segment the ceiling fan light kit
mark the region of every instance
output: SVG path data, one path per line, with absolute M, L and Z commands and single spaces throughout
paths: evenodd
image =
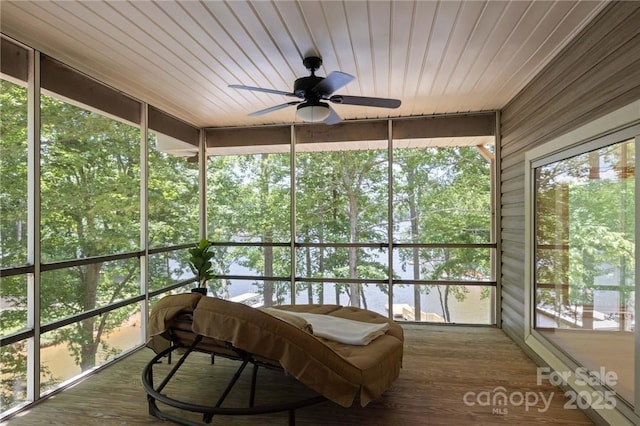
M 319 103 L 313 104 L 306 102 L 297 106 L 297 116 L 305 122 L 322 122 L 329 116 L 330 112 L 330 108 L 328 104 L 317 102 Z
M 297 104 L 297 116 L 305 122 L 323 122 L 327 124 L 336 124 L 342 120 L 328 103 L 320 102 L 323 100 L 338 104 L 367 106 L 368 107 L 395 108 L 400 107 L 401 101 L 394 99 L 371 97 L 332 95 L 335 91 L 352 81 L 354 77 L 349 74 L 337 71 L 333 71 L 326 77 L 315 76 L 315 72 L 322 64 L 322 58 L 314 56 L 304 58 L 303 64 L 311 72 L 310 76 L 296 79 L 293 92 L 288 92 L 272 89 L 240 85 L 230 85 L 231 88 L 296 97 L 302 100 L 289 102 L 253 112 L 249 116 L 258 116 Z

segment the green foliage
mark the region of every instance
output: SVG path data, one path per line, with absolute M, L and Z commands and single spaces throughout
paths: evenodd
M 211 260 L 214 256 L 214 252 L 211 250 L 213 243 L 203 237 L 194 247 L 189 249 L 189 265 L 193 273 L 195 274 L 200 287 L 205 288 L 208 280 L 214 278 L 215 274 L 212 268 L 213 265 Z
M 156 149 L 156 136 L 150 132 L 148 143 L 149 147 L 148 154 L 149 163 L 148 172 L 148 211 L 149 243 L 150 247 L 162 247 L 197 240 L 199 232 L 198 183 L 198 164 L 186 162 L 184 158 L 161 152 Z M 178 262 L 184 270 L 187 265 L 186 259 Z
M 394 188 L 397 200 L 394 204 L 395 240 L 417 242 L 486 243 L 490 240 L 490 198 L 489 163 L 472 147 L 446 150 L 438 149 L 396 150 L 394 166 Z M 388 240 L 388 162 L 386 150 L 346 150 L 348 151 L 297 153 L 296 158 L 296 241 L 311 243 L 358 243 L 383 242 Z M 252 241 L 288 243 L 290 236 L 288 225 L 290 200 L 289 155 L 284 154 L 213 157 L 209 167 L 208 188 L 210 238 L 219 241 Z M 388 279 L 387 254 L 357 247 L 305 247 L 295 250 L 297 269 L 302 276 Z M 422 250 L 416 263 L 420 271 L 413 275 L 417 279 L 482 279 L 490 274 L 489 249 Z M 217 246 L 214 266 L 221 274 L 240 267 L 258 275 L 271 276 L 286 276 L 290 274 L 290 250 L 286 248 L 227 247 Z M 290 287 L 290 283 L 265 282 L 256 285 L 268 304 L 276 301 L 275 294 Z M 348 294 L 353 305 L 366 304 L 361 285 L 335 284 L 338 293 Z M 322 285 L 296 285 L 296 291 L 310 299 L 326 300 Z M 411 266 L 412 250 L 400 249 L 401 268 Z M 230 283 L 216 280 L 213 291 L 225 294 Z M 452 298 L 467 294 L 462 286 L 447 293 Z M 417 226 L 414 231 L 406 225 L 412 218 Z M 381 293 L 389 292 L 386 285 L 379 285 Z M 420 286 L 427 293 L 430 287 Z
M 438 148 L 397 150 L 394 155 L 396 166 L 394 174 L 395 207 L 394 214 L 396 228 L 394 232 L 399 242 L 424 243 L 490 243 L 490 214 L 491 210 L 489 164 L 474 147 L 457 147 L 448 149 Z M 403 270 L 411 269 L 414 279 L 450 280 L 483 279 L 490 275 L 489 250 L 479 249 L 402 248 L 399 252 Z M 464 286 L 436 286 L 426 285 L 419 288 L 427 294 L 435 288 L 439 297 L 444 320 L 448 322 L 452 320 L 449 307 L 449 297 L 453 296 L 458 301 L 464 301 L 469 290 Z M 415 292 L 415 310 L 420 310 L 420 292 Z
M 141 192 L 140 157 L 140 128 L 72 105 L 50 96 L 41 96 L 41 151 L 40 200 L 41 262 L 46 263 L 138 251 L 140 247 L 140 196 Z M 27 261 L 27 141 L 27 88 L 0 80 L 1 121 L 0 154 L 0 260 L 2 268 L 26 265 Z M 94 263 L 42 272 L 40 286 L 41 320 L 43 324 L 77 315 L 140 294 L 140 260 L 135 258 Z M 167 156 L 155 150 L 153 138 L 149 143 L 149 231 L 152 245 L 163 246 L 183 243 L 198 236 L 198 170 L 180 158 Z M 82 370 L 95 367 L 98 355 L 111 356 L 126 349 L 107 344 L 107 337 L 139 310 L 140 305 L 135 303 L 110 312 L 74 323 L 43 336 L 50 345 L 64 345 Z M 13 309 L 4 309 L 0 314 L 3 336 L 27 327 L 27 281 L 24 276 L 1 277 L 0 295 Z M 185 249 L 165 263 L 149 261 L 149 275 L 166 285 L 180 278 L 188 268 L 187 253 Z M 12 363 L 3 361 L 2 384 L 21 383 L 26 373 L 26 351 L 16 351 Z M 3 392 L 3 404 L 11 406 L 21 398 L 20 393 Z M 55 386 L 57 378 L 47 376 L 45 389 Z
M 27 402 L 27 378 L 26 373 L 27 371 L 26 344 L 25 340 L 14 344 L 0 347 L 0 411 L 4 411 L 10 408 L 18 402 Z M 59 380 L 53 377 L 50 369 L 45 366 L 40 366 L 40 375 L 43 387 L 50 387 L 57 383 Z
M 0 268 L 23 265 L 27 263 L 27 189 L 27 89 L 0 79 L 0 208 Z

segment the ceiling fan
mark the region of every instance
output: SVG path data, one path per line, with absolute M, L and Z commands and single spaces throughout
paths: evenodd
M 315 71 L 319 69 L 322 64 L 322 58 L 315 56 L 310 56 L 303 59 L 304 66 L 310 71 L 311 75 L 306 77 L 302 77 L 295 80 L 293 92 L 287 92 L 278 90 L 234 84 L 228 86 L 231 88 L 256 91 L 293 97 L 301 99 L 274 106 L 251 113 L 250 116 L 257 116 L 282 109 L 290 106 L 297 105 L 297 114 L 304 122 L 323 122 L 327 124 L 335 124 L 341 121 L 340 117 L 326 101 L 338 104 L 358 105 L 362 106 L 388 108 L 398 108 L 402 102 L 396 99 L 356 96 L 334 95 L 332 94 L 356 78 L 349 74 L 337 71 L 333 71 L 325 77 L 315 76 Z

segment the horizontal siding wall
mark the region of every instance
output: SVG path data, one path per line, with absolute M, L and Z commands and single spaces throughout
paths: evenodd
M 602 116 L 640 98 L 640 2 L 615 2 L 610 4 L 524 89 L 503 109 L 501 116 L 501 161 L 502 283 L 502 327 L 515 341 L 523 346 L 525 310 L 524 305 L 525 214 L 524 209 L 524 155 L 526 151 Z

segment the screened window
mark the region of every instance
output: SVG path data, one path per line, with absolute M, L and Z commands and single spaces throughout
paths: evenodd
M 213 154 L 208 165 L 208 215 L 209 239 L 215 242 L 215 261 L 219 279 L 210 285 L 210 293 L 225 298 L 244 295 L 250 301 L 253 293 L 265 298 L 264 305 L 290 300 L 284 293 L 291 293 L 296 303 L 330 303 L 362 307 L 399 320 L 490 324 L 495 322 L 495 254 L 493 156 L 492 115 L 479 115 L 466 122 L 469 133 L 488 136 L 416 138 L 421 135 L 438 135 L 462 124 L 459 118 L 445 118 L 432 128 L 430 120 L 420 119 L 398 124 L 381 121 L 345 123 L 346 132 L 338 126 L 310 125 L 253 129 L 212 129 L 207 131 L 207 149 Z M 388 139 L 392 128 L 398 139 Z M 291 147 L 284 144 L 290 140 L 295 143 Z M 257 141 L 247 146 L 247 140 Z
M 28 183 L 27 166 L 28 147 L 27 132 L 27 87 L 1 79 L 0 84 L 0 119 L 1 123 L 0 146 L 0 179 L 1 183 L 0 188 L 0 267 L 5 268 L 27 264 L 27 243 L 28 239 L 27 218 L 27 187 Z
M 42 264 L 68 260 L 63 264 L 43 266 L 40 278 L 40 324 L 47 324 L 84 314 L 136 296 L 140 293 L 140 261 L 136 256 L 113 260 L 101 257 L 138 251 L 140 243 L 140 131 L 138 127 L 62 101 L 52 96 L 42 95 L 41 100 L 41 172 L 40 179 Z M 139 343 L 141 339 L 139 329 L 134 330 L 135 342 L 122 342 L 114 337 L 122 329 L 140 321 L 140 303 L 135 303 L 86 318 L 42 334 L 40 341 L 41 361 L 41 376 L 50 373 L 52 378 L 40 389 L 41 393 L 80 373 L 96 366 Z M 83 263 L 75 260 L 91 259 Z
M 492 209 L 493 136 L 468 138 L 435 138 L 394 141 L 393 162 L 394 226 L 393 230 L 394 252 L 394 275 L 403 281 L 394 286 L 393 296 L 394 318 L 414 321 L 451 322 L 483 324 L 493 323 L 494 292 L 491 286 L 481 284 L 493 280 Z
M 349 148 L 358 143 L 348 142 L 333 142 L 328 151 L 308 152 L 301 151 L 307 146 L 302 145 L 296 155 L 296 241 L 301 242 L 337 243 L 358 242 L 379 242 L 388 240 L 388 176 L 387 141 L 376 141 L 381 149 Z
M 53 97 L 42 95 L 41 100 L 41 246 L 43 262 L 48 262 L 92 257 L 109 254 L 136 251 L 139 246 L 140 230 L 140 130 L 136 127 L 79 107 L 61 101 Z
M 184 142 L 192 153 L 200 142 L 200 130 L 149 105 L 145 105 L 45 55 L 27 49 L 3 36 L 0 89 L 0 308 L 0 417 L 15 411 L 55 389 L 70 384 L 81 375 L 142 345 L 148 304 L 161 294 L 189 291 L 191 274 L 186 272 L 186 246 L 199 238 L 199 172 L 197 163 L 171 154 L 159 148 L 159 135 Z M 151 128 L 148 153 L 141 152 L 141 122 Z
M 26 265 L 28 261 L 28 195 L 28 185 L 27 96 L 27 87 L 2 79 L 0 83 L 0 120 L 1 124 L 0 147 L 0 265 L 2 269 Z M 27 327 L 27 281 L 26 276 L 15 275 L 0 277 L 0 335 L 4 336 L 21 330 Z
M 148 167 L 149 171 L 148 192 L 149 239 L 151 248 L 191 243 L 198 240 L 199 225 L 198 160 L 197 156 L 198 148 L 194 146 L 171 137 L 155 132 L 149 132 L 148 151 Z
M 381 248 L 379 244 L 388 241 L 388 156 L 386 140 L 372 141 L 337 141 L 326 144 L 302 144 L 297 147 L 296 166 L 296 243 L 307 243 L 297 248 L 296 253 L 300 275 L 309 278 L 326 278 L 325 284 L 298 284 L 297 291 L 319 301 L 331 293 L 330 302 L 368 308 L 386 315 L 385 305 L 388 301 L 388 284 L 371 284 L 359 281 L 373 279 L 388 280 L 388 251 Z M 362 244 L 378 243 L 378 248 L 373 249 Z M 341 278 L 342 282 L 331 282 L 330 278 Z M 332 287 L 327 294 L 327 285 Z
M 261 153 L 242 155 L 211 155 L 208 167 L 208 213 L 209 239 L 224 244 L 215 247 L 214 267 L 219 274 L 237 276 L 254 276 L 256 280 L 242 279 L 215 280 L 209 283 L 209 291 L 214 294 L 226 296 L 260 294 L 267 306 L 284 302 L 280 294 L 290 293 L 291 256 L 289 245 L 291 234 L 291 196 L 290 155 L 285 153 Z
M 8 269 L 27 265 L 29 233 L 28 222 L 28 111 L 26 82 L 15 80 L 9 81 L 3 78 L 0 83 L 0 269 Z M 0 348 L 0 413 L 27 401 L 27 365 L 25 361 L 28 341 L 22 340 Z M 27 301 L 29 281 L 26 274 L 0 276 L 0 338 L 28 329 Z M 8 48 L 6 42 L 2 39 L 2 48 Z

